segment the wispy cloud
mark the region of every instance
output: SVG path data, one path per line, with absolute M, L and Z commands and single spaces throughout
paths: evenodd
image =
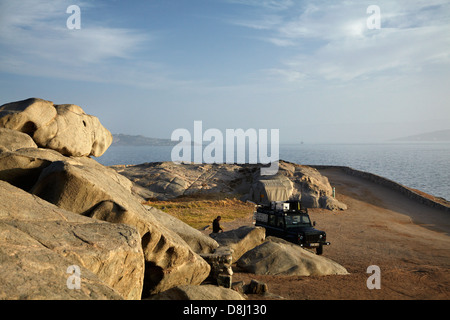
M 265 14 L 260 17 L 256 18 L 252 20 L 249 20 L 248 17 L 244 18 L 230 20 L 230 22 L 236 25 L 259 30 L 272 30 L 276 28 L 284 22 L 281 17 L 277 15 L 271 14 Z
M 370 16 L 366 11 L 368 5 L 357 1 L 321 1 L 319 6 L 316 1 L 303 1 L 285 6 L 285 10 L 275 9 L 265 4 L 261 4 L 254 16 L 248 16 L 246 21 L 239 17 L 233 23 L 259 31 L 258 39 L 262 39 L 278 47 L 290 47 L 298 52 L 280 62 L 279 68 L 267 70 L 270 75 L 285 74 L 287 81 L 304 81 L 310 79 L 337 80 L 349 81 L 371 77 L 389 72 L 394 73 L 406 73 L 423 68 L 430 64 L 450 64 L 450 2 L 441 0 L 427 1 L 376 1 L 381 11 L 381 29 L 375 30 L 367 28 L 367 20 Z
M 429 0 L 377 1 L 381 11 L 381 30 L 369 30 L 365 22 L 369 16 L 366 11 L 368 4 L 357 1 L 307 0 L 303 1 L 283 0 L 221 0 L 234 5 L 242 6 L 246 10 L 233 10 L 236 16 L 227 18 L 228 22 L 254 31 L 255 38 L 269 43 L 281 53 L 272 66 L 262 72 L 277 81 L 281 79 L 291 82 L 303 82 L 311 80 L 348 81 L 363 79 L 385 74 L 409 74 L 431 65 L 450 65 L 450 3 L 446 0 Z M 78 80 L 126 83 L 150 87 L 175 84 L 184 85 L 186 81 L 178 81 L 174 69 L 154 62 L 146 52 L 159 40 L 151 30 L 118 27 L 99 14 L 95 14 L 96 20 L 83 20 L 88 12 L 101 11 L 97 2 L 82 0 L 21 0 L 21 1 L 0 1 L 0 71 L 18 74 L 39 75 Z M 67 7 L 77 2 L 82 11 L 82 21 L 81 30 L 70 30 L 66 28 Z
M 131 29 L 112 27 L 100 22 L 86 22 L 83 18 L 85 13 L 95 8 L 93 2 L 76 2 L 81 10 L 81 30 L 69 30 L 65 24 L 70 15 L 66 11 L 67 7 L 73 4 L 73 1 L 31 0 L 24 1 L 6 1 L 0 3 L 0 71 L 20 74 L 52 76 L 80 80 L 94 79 L 105 77 L 97 72 L 103 69 L 107 70 L 110 61 L 121 59 L 126 64 L 135 57 L 136 50 L 153 39 L 147 34 Z
M 226 0 L 227 2 L 235 4 L 248 5 L 246 6 L 260 7 L 265 8 L 271 10 L 285 10 L 294 6 L 295 2 L 294 0 Z

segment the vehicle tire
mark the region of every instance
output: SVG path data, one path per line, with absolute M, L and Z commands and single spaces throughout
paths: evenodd
M 323 251 L 323 245 L 321 244 L 320 243 L 319 247 L 316 248 L 316 254 L 318 255 L 322 255 Z

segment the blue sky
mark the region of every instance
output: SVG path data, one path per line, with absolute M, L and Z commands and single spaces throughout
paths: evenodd
M 203 120 L 203 128 L 234 129 L 279 129 L 281 143 L 312 142 L 378 142 L 397 137 L 424 132 L 450 128 L 450 4 L 447 0 L 359 1 L 233 0 L 170 0 L 124 1 L 28 0 L 14 1 L 0 0 L 0 104 L 32 97 L 47 99 L 57 104 L 70 103 L 79 105 L 89 114 L 95 115 L 113 133 L 138 134 L 167 139 L 176 128 L 185 128 L 192 131 L 194 120 Z M 69 30 L 65 24 L 70 15 L 65 10 L 71 5 L 79 5 L 81 12 L 81 30 Z M 368 29 L 366 21 L 372 15 L 366 11 L 371 4 L 380 7 L 381 29 Z

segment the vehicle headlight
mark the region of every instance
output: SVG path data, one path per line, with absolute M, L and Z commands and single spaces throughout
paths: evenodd
M 321 240 L 323 237 L 322 233 L 319 237 Z

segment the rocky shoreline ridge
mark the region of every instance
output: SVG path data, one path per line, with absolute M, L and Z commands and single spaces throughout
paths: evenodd
M 409 198 L 420 203 L 430 207 L 445 211 L 446 212 L 450 212 L 450 203 L 447 199 L 436 197 L 425 193 L 418 190 L 407 187 L 401 184 L 381 176 L 371 173 L 359 170 L 346 166 L 338 166 L 316 165 L 311 165 L 311 167 L 319 170 L 321 169 L 336 168 L 341 170 L 347 174 L 367 180 L 386 187 L 392 190 L 397 191 Z
M 112 136 L 96 117 L 86 114 L 81 107 L 73 105 L 55 105 L 50 101 L 33 98 L 0 106 L 0 299 L 133 299 L 229 299 L 234 300 L 245 299 L 245 292 L 231 289 L 233 269 L 236 265 L 247 272 L 280 275 L 324 275 L 349 274 L 344 267 L 331 260 L 272 237 L 265 237 L 265 229 L 258 227 L 243 227 L 211 237 L 160 210 L 142 204 L 147 198 L 170 198 L 188 194 L 221 192 L 251 200 L 261 179 L 258 165 L 178 165 L 171 163 L 153 163 L 136 166 L 105 167 L 90 157 L 102 155 L 112 143 Z M 280 161 L 280 170 L 275 178 L 283 182 L 290 197 L 300 199 L 309 206 L 345 211 L 346 205 L 334 199 L 328 179 L 313 168 Z M 251 293 L 268 289 L 256 289 L 254 284 L 245 286 Z M 263 259 L 269 252 L 272 259 Z
M 239 198 L 243 201 L 261 202 L 261 196 L 267 196 L 264 189 L 268 183 L 272 187 L 283 191 L 286 198 L 300 200 L 304 206 L 312 208 L 323 208 L 331 210 L 345 210 L 347 206 L 333 197 L 333 190 L 327 178 L 323 176 L 314 168 L 281 160 L 277 163 L 279 168 L 276 175 L 268 176 L 260 176 L 260 169 L 263 165 L 253 164 L 179 164 L 172 162 L 162 162 L 146 163 L 138 165 L 118 165 L 110 167 L 133 182 L 132 190 L 137 195 L 145 199 L 167 200 L 183 196 L 217 194 L 224 194 Z

